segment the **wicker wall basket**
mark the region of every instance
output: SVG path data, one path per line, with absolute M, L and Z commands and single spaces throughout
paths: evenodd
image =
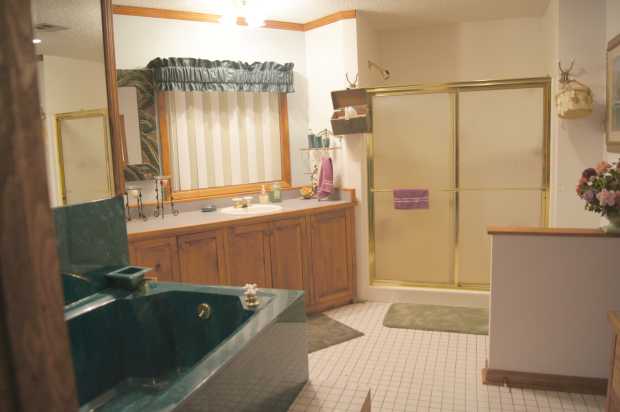
M 566 82 L 561 83 L 561 90 L 556 96 L 556 101 L 559 117 L 566 119 L 574 119 L 588 116 L 592 113 L 593 105 L 593 96 L 589 87 L 575 80 L 571 80 Z

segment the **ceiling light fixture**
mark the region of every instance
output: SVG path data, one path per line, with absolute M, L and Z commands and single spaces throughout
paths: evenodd
M 237 25 L 238 17 L 243 17 L 246 23 L 249 28 L 258 28 L 265 25 L 265 21 L 260 10 L 254 7 L 250 7 L 247 0 L 241 0 L 237 7 L 232 8 L 221 16 L 218 20 L 219 23 L 224 25 L 231 26 Z
M 32 41 L 33 44 L 39 44 L 43 41 L 39 38 L 33 38 Z

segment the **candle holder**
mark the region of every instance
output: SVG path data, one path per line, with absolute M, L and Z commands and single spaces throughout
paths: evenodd
M 171 212 L 175 217 L 179 214 L 179 210 L 174 206 L 174 200 L 171 188 L 171 176 L 157 176 L 154 178 L 155 184 L 155 188 L 156 206 L 154 210 L 154 216 L 159 218 L 160 214 L 163 221 L 165 213 L 165 201 L 167 196 L 169 197 L 169 201 Z
M 127 221 L 131 221 L 132 219 L 131 215 L 130 200 L 132 197 L 136 199 L 136 201 L 138 212 L 138 217 L 146 221 L 147 217 L 144 212 L 142 192 L 140 187 L 132 186 L 127 186 L 125 194 L 125 200 L 126 217 Z

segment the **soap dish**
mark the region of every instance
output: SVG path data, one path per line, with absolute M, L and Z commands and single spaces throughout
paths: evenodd
M 151 268 L 136 266 L 126 266 L 106 274 L 105 277 L 111 280 L 116 286 L 127 289 L 133 289 L 137 288 L 140 283 L 144 278 L 144 274 L 152 270 Z

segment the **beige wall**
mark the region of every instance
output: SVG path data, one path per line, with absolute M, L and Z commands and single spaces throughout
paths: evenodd
M 497 20 L 435 26 L 393 31 L 383 31 L 378 33 L 379 63 L 385 66 L 393 73 L 389 84 L 404 84 L 445 82 L 543 76 L 548 72 L 545 63 L 546 48 L 543 21 L 537 17 L 517 19 Z
M 56 141 L 54 117 L 56 114 L 83 110 L 101 109 L 107 107 L 107 95 L 105 79 L 105 70 L 103 62 L 81 60 L 56 56 L 44 55 L 43 62 L 38 65 L 41 93 L 41 104 L 45 119 L 44 124 L 46 139 L 46 147 L 49 193 L 52 206 L 60 205 L 60 189 L 58 177 L 58 157 Z
M 558 119 L 554 104 L 552 104 L 552 120 L 557 123 L 552 137 L 554 144 L 552 168 L 554 172 L 552 183 L 553 206 L 552 213 L 552 224 L 561 227 L 597 227 L 600 223 L 599 215 L 584 211 L 584 202 L 575 195 L 575 185 L 583 169 L 593 166 L 604 158 L 605 64 L 605 0 L 552 0 L 549 7 L 558 8 L 553 13 L 557 13 L 557 36 L 556 49 L 549 51 L 567 66 L 573 58 L 576 64 L 572 74 L 591 88 L 594 95 L 594 113 L 586 118 L 571 120 Z M 559 75 L 557 67 L 552 67 L 554 86 L 557 85 Z

